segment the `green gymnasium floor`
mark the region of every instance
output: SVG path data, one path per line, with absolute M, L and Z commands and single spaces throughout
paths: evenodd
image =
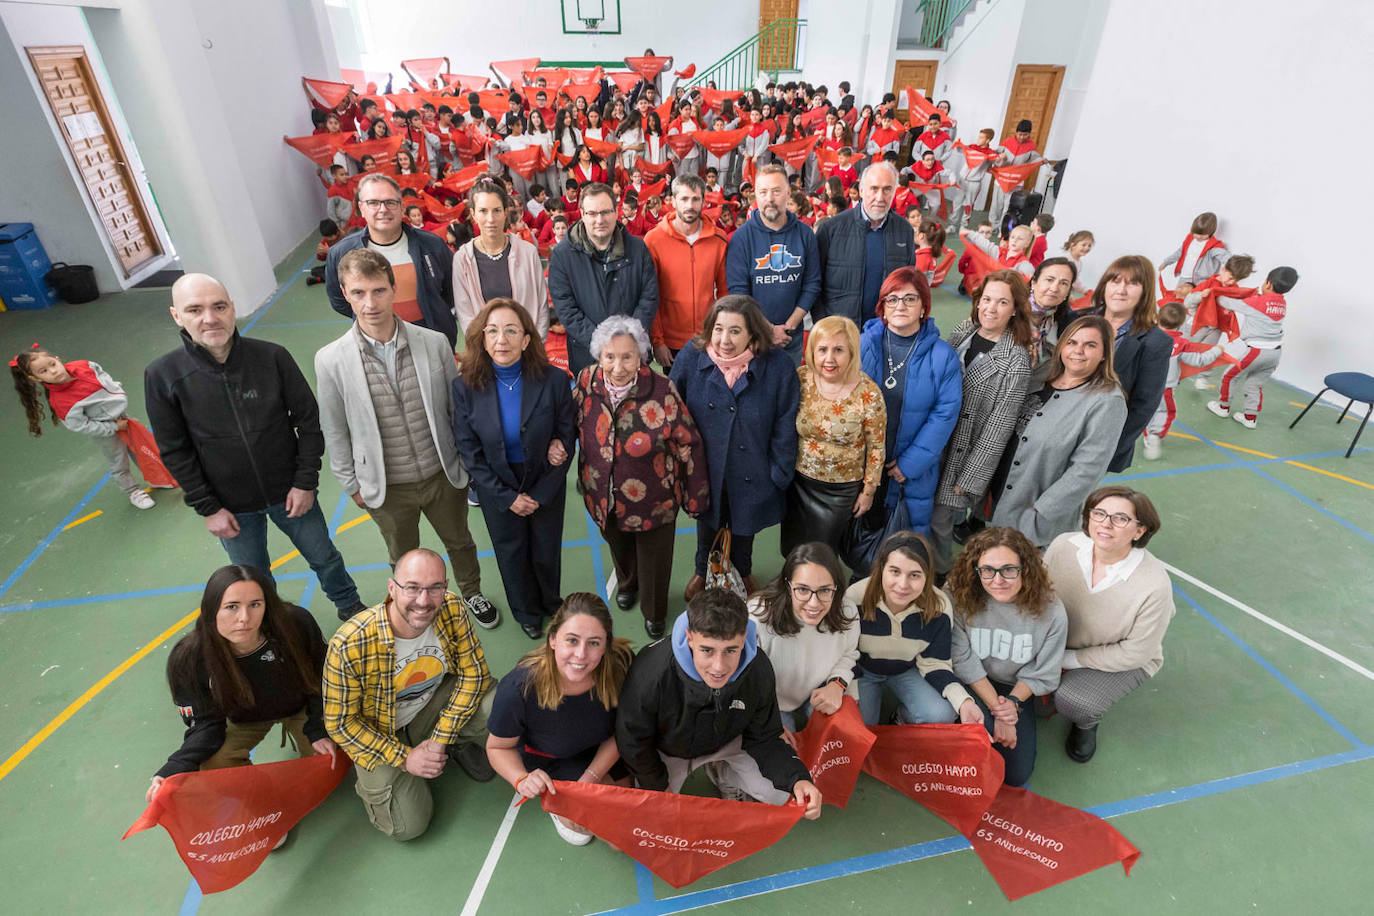
M 883 784 L 863 776 L 847 811 L 826 808 L 819 822 L 802 821 L 781 843 L 677 892 L 601 841 L 581 849 L 565 845 L 534 805 L 504 825 L 511 794 L 504 784 L 475 785 L 453 767 L 436 783 L 436 817 L 427 836 L 401 846 L 373 832 L 349 786 L 343 787 L 294 831 L 292 843 L 234 890 L 202 899 L 161 830 L 118 841 L 142 808 L 148 780 L 182 734 L 162 676 L 168 648 L 188 624 L 206 576 L 226 558 L 176 493 L 155 491 L 158 509 L 139 513 L 105 480 L 98 450 L 77 436 L 52 427 L 39 441 L 29 438 L 15 397 L 0 406 L 7 447 L 0 456 L 6 523 L 0 533 L 0 658 L 6 691 L 0 705 L 0 861 L 6 862 L 2 910 L 11 913 L 218 913 L 341 912 L 666 913 L 713 905 L 735 912 L 946 911 L 1004 911 L 1011 907 L 977 859 L 947 825 Z M 1176 569 L 1178 613 L 1167 636 L 1165 668 L 1106 719 L 1097 758 L 1084 767 L 1063 756 L 1064 722 L 1043 722 L 1035 791 L 1105 816 L 1144 852 L 1131 878 L 1112 866 L 1018 902 L 1023 913 L 1369 912 L 1374 799 L 1374 626 L 1369 613 L 1374 586 L 1374 440 L 1345 461 L 1352 425 L 1319 406 L 1292 432 L 1285 427 L 1309 396 L 1273 383 L 1257 431 L 1206 413 L 1207 394 L 1187 383 L 1178 390 L 1179 419 L 1160 462 L 1137 461 L 1123 478 L 1152 494 L 1166 522 L 1151 548 Z M 0 342 L 9 355 L 37 340 L 69 359 L 94 358 L 127 386 L 134 416 L 142 417 L 142 366 L 178 343 L 164 290 L 138 290 L 84 305 L 0 315 Z M 304 242 L 277 270 L 282 287 L 269 306 L 242 323 L 249 333 L 288 345 L 309 377 L 315 351 L 346 327 L 300 274 L 315 245 Z M 367 601 L 383 594 L 386 556 L 378 534 L 324 470 L 319 497 Z M 609 559 L 570 485 L 563 590 L 603 590 Z M 307 568 L 274 529 L 271 544 L 284 597 L 307 604 L 329 634 L 338 623 Z M 506 615 L 499 629 L 480 634 L 494 673 L 502 675 L 531 644 Z M 936 297 L 936 321 L 947 331 L 969 308 L 951 287 Z M 675 555 L 678 589 L 687 577 L 695 537 L 683 527 Z M 779 568 L 775 533 L 757 540 L 760 577 Z M 638 612 L 615 612 L 623 634 L 644 642 Z M 489 595 L 504 603 L 490 550 L 482 560 Z M 487 546 L 479 513 L 473 535 Z

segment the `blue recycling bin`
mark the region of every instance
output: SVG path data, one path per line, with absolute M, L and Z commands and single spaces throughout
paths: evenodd
M 58 298 L 54 290 L 43 279 L 51 269 L 51 262 L 36 234 L 33 224 L 21 222 L 0 223 L 0 298 L 10 310 L 46 309 L 56 303 Z

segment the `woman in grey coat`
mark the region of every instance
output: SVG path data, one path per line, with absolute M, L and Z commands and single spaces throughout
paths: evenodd
M 959 418 L 944 453 L 931 521 L 936 572 L 946 575 L 953 566 L 953 529 L 984 496 L 1019 418 L 1029 384 L 1032 329 L 1028 287 L 1024 278 L 1015 270 L 1000 270 L 989 273 L 974 291 L 972 314 L 949 334 L 946 341 L 956 350 L 963 368 L 963 392 Z
M 1113 367 L 1113 330 L 1101 316 L 1086 316 L 1071 323 L 1061 335 L 1051 359 L 1051 369 L 1045 385 L 1025 399 L 1014 439 L 1002 462 L 993 496 L 997 499 L 992 525 L 1015 527 L 1042 549 L 1060 533 L 1077 529 L 1085 499 L 1098 486 L 1107 470 L 1127 415 L 1127 406 Z

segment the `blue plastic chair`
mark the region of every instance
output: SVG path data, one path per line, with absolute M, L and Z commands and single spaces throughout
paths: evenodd
M 1348 399 L 1347 405 L 1336 422 L 1340 424 L 1356 400 L 1370 405 L 1345 455 L 1349 458 L 1374 410 L 1374 376 L 1356 372 L 1343 372 L 1328 375 L 1324 379 L 1324 386 L 1290 425 L 1291 430 L 1317 402 L 1326 391 L 1331 390 Z

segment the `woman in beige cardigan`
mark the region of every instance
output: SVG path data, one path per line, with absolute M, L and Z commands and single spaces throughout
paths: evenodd
M 483 179 L 474 184 L 468 194 L 468 213 L 480 233 L 455 252 L 453 266 L 454 313 L 464 334 L 474 318 L 492 298 L 510 298 L 519 303 L 532 318 L 542 340 L 547 337 L 549 322 L 547 287 L 539 254 L 535 246 L 506 232 L 507 208 L 514 205 L 505 189 L 494 181 Z
M 1089 495 L 1083 510 L 1081 531 L 1062 534 L 1053 541 L 1044 556 L 1056 592 L 1067 612 L 1068 630 L 1060 683 L 1055 694 L 1055 707 L 1071 724 L 1065 750 L 1070 758 L 1084 764 L 1095 754 L 1098 724 L 1107 710 L 1161 670 L 1163 661 L 1162 640 L 1175 611 L 1171 581 L 1164 564 L 1144 548 L 1160 527 L 1159 516 L 1147 495 L 1119 485 L 1099 488 Z

